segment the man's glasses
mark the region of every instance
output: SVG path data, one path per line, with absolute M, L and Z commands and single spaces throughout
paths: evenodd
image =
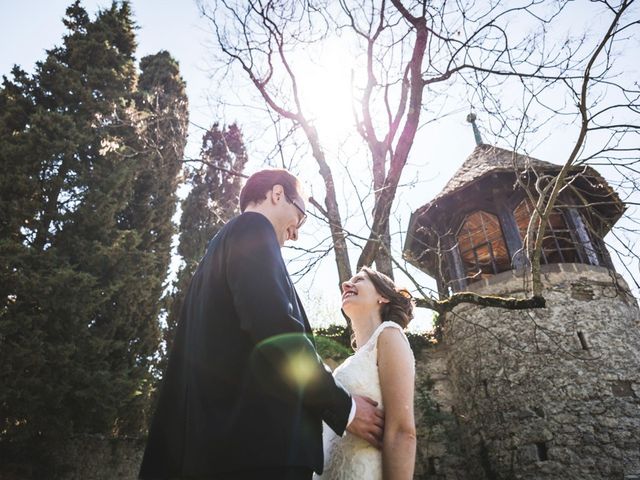
M 285 197 L 289 203 L 293 204 L 302 215 L 302 216 L 298 222 L 297 227 L 295 228 L 300 229 L 307 219 L 306 211 L 302 208 L 294 201 L 284 192 Z

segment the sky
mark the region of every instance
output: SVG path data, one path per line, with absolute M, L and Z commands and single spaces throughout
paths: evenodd
M 192 122 L 207 128 L 210 121 L 206 104 L 206 93 L 210 87 L 207 72 L 207 52 L 204 45 L 206 37 L 206 24 L 201 20 L 195 2 L 190 0 L 135 0 L 130 4 L 137 27 L 137 59 L 166 49 L 179 61 L 181 73 L 186 80 L 191 109 L 190 114 Z M 62 20 L 72 0 L 0 0 L 0 75 L 7 75 L 15 63 L 27 71 L 32 71 L 36 61 L 45 59 L 46 50 L 62 43 L 62 37 L 66 30 Z M 81 3 L 93 19 L 98 9 L 110 6 L 112 2 L 105 0 L 85 0 Z M 191 147 L 198 144 L 196 130 L 190 135 Z
M 217 120 L 223 123 L 239 122 L 249 142 L 260 139 L 267 127 L 252 112 L 243 107 L 222 109 L 215 103 L 220 86 L 212 78 L 212 65 L 215 54 L 211 46 L 211 34 L 208 22 L 201 17 L 194 0 L 132 0 L 131 5 L 137 27 L 137 58 L 166 49 L 179 62 L 181 74 L 186 81 L 190 107 L 190 128 L 186 157 L 197 157 L 202 132 Z M 435 196 L 475 147 L 472 131 L 465 119 L 468 109 L 451 111 L 436 123 L 422 128 L 416 138 L 403 180 L 412 185 L 402 190 L 396 201 L 397 222 L 406 226 L 410 213 Z M 36 61 L 44 59 L 46 50 L 60 44 L 65 30 L 62 19 L 70 0 L 0 0 L 0 75 L 8 75 L 13 65 L 17 64 L 27 71 L 32 71 Z M 312 322 L 315 316 L 325 322 L 334 316 L 338 323 L 342 321 L 339 312 L 339 298 L 334 262 L 331 253 L 312 274 L 299 279 L 298 284 Z M 562 133 L 535 147 L 533 152 L 537 158 L 557 164 L 571 146 Z M 319 56 L 314 64 L 307 67 L 306 83 L 314 87 L 345 73 L 337 66 L 332 77 L 322 78 L 324 57 Z M 346 216 L 351 216 L 354 227 L 366 232 L 366 226 L 356 218 L 366 217 L 357 198 L 344 198 Z M 302 174 L 308 193 L 317 195 L 322 191 L 315 165 L 311 164 Z M 349 115 L 348 109 L 334 113 L 324 127 L 329 136 L 346 128 L 345 120 Z M 301 233 L 301 245 L 313 245 L 323 231 L 321 226 L 310 221 Z M 333 43 L 322 54 L 337 61 L 336 65 L 348 66 L 350 60 L 339 43 Z M 329 156 L 340 162 L 356 161 L 348 155 L 367 157 L 366 152 L 327 148 Z M 249 173 L 260 169 L 264 145 L 250 150 Z M 100 7 L 110 6 L 110 1 L 84 0 L 82 4 L 92 17 Z M 421 310 L 413 324 L 414 329 L 428 329 L 431 312 Z M 290 259 L 290 270 L 299 269 L 296 250 L 285 250 L 285 258 Z M 337 169 L 337 183 L 345 184 L 355 180 Z M 433 289 L 434 282 L 425 275 L 414 272 L 420 282 Z M 323 109 L 323 98 L 309 96 L 313 108 Z M 333 88 L 333 95 L 339 98 L 343 93 L 337 85 Z M 598 19 L 582 19 L 591 22 L 597 26 Z M 478 120 L 482 124 L 483 114 L 479 111 Z M 349 105 L 346 96 L 340 104 Z M 238 88 L 238 96 L 247 92 Z M 400 281 L 409 282 L 399 274 Z M 356 167 L 353 175 L 359 179 Z M 566 29 L 572 28 L 569 19 Z

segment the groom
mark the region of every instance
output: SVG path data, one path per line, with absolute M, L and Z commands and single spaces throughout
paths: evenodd
M 156 410 L 151 425 L 140 473 L 140 479 L 310 479 L 314 470 L 321 473 L 323 464 L 322 420 L 340 436 L 346 430 L 380 447 L 383 430 L 382 413 L 373 401 L 363 397 L 349 395 L 323 366 L 317 355 L 308 320 L 287 272 L 280 250 L 287 240 L 295 240 L 306 216 L 298 179 L 285 170 L 273 169 L 258 172 L 248 179 L 240 195 L 241 215 L 228 222 L 212 240 L 193 277 L 182 310 Z

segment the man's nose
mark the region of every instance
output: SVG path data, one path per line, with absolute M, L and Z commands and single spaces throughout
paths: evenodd
M 342 288 L 343 294 L 351 285 L 352 284 L 348 281 L 346 281 L 342 283 Z
M 288 230 L 288 236 L 289 240 L 296 241 L 297 241 L 298 237 L 298 231 L 296 227 L 289 227 Z

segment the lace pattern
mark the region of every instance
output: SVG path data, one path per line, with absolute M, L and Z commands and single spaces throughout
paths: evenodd
M 371 480 L 382 479 L 382 453 L 365 441 L 347 432 L 343 437 L 338 437 L 327 425 L 323 425 L 323 443 L 325 462 L 324 473 L 320 476 L 314 474 L 314 479 L 320 480 L 357 480 L 364 479 Z M 380 408 L 384 409 L 382 398 L 377 365 L 377 340 L 381 332 L 386 328 L 396 328 L 402 332 L 401 327 L 394 322 L 388 321 L 378 326 L 367 342 L 334 371 L 334 376 L 350 393 L 367 396 L 378 402 Z M 416 368 L 414 360 L 410 368 Z M 403 337 L 408 342 L 403 332 Z

